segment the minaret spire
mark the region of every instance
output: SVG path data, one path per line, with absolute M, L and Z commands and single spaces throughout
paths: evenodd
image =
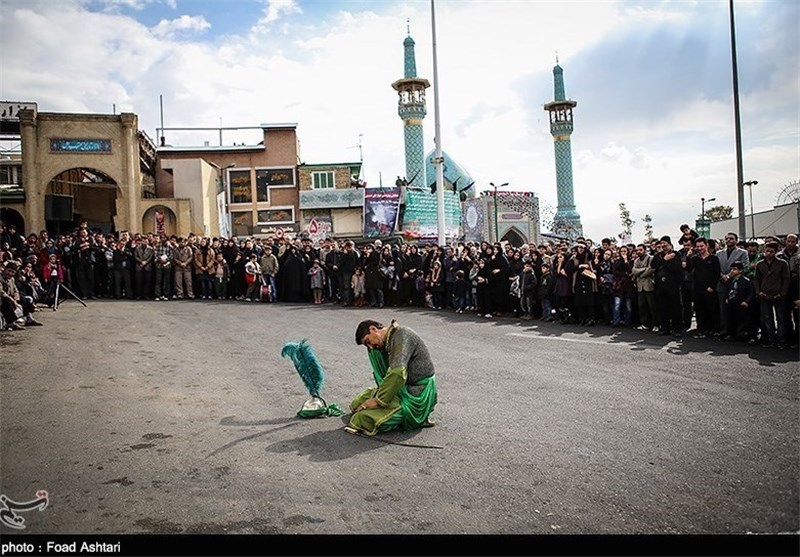
M 556 171 L 558 206 L 553 225 L 553 233 L 559 236 L 566 237 L 572 240 L 583 234 L 580 218 L 575 206 L 572 169 L 571 146 L 571 136 L 573 129 L 573 110 L 577 102 L 566 99 L 563 75 L 563 70 L 558 63 L 558 58 L 556 53 L 556 64 L 553 69 L 554 81 L 554 100 L 544 105 L 544 109 L 550 113 L 550 128 L 554 143 Z
M 430 87 L 430 82 L 426 79 L 417 77 L 414 50 L 414 41 L 409 34 L 403 42 L 404 46 L 404 77 L 395 81 L 391 86 L 398 92 L 398 114 L 403 122 L 403 127 L 405 154 L 405 178 L 413 189 L 406 189 L 405 196 L 426 196 L 430 194 L 417 191 L 428 186 L 425 164 L 423 120 L 427 113 L 426 104 L 426 89 Z
M 410 23 L 407 23 L 409 33 L 404 41 L 404 78 L 417 78 L 415 56 L 415 42 L 410 34 Z

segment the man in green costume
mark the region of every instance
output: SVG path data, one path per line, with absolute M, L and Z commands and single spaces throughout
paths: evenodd
M 361 392 L 350 404 L 352 414 L 347 431 L 372 436 L 379 432 L 401 429 L 407 431 L 435 425 L 428 419 L 437 401 L 434 366 L 425 343 L 412 329 L 399 326 L 394 319 L 388 327 L 376 321 L 364 320 L 358 326 L 355 333 L 356 344 L 367 346 L 369 359 L 377 386 Z

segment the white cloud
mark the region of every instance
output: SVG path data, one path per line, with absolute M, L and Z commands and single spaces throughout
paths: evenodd
M 286 15 L 303 13 L 296 0 L 267 0 L 267 4 L 263 11 L 264 15 L 256 24 L 255 29 L 259 31 L 263 31 L 271 24 Z
M 142 10 L 149 4 L 162 3 L 169 7 L 169 8 L 176 9 L 176 0 L 99 0 L 99 4 L 105 7 L 105 11 L 114 11 L 122 7 L 130 8 L 136 10 Z M 85 4 L 90 4 L 93 0 L 78 0 Z
M 202 16 L 195 16 L 183 15 L 178 18 L 170 20 L 163 19 L 155 26 L 152 29 L 153 34 L 159 37 L 169 38 L 173 38 L 178 35 L 184 36 L 198 34 L 211 28 L 211 24 Z

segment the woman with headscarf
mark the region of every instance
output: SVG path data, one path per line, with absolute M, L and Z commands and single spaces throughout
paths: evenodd
M 369 304 L 373 307 L 380 308 L 384 306 L 383 285 L 383 277 L 380 271 L 381 257 L 380 253 L 370 244 L 365 246 L 364 255 L 364 261 L 365 283 L 367 294 Z
M 309 293 L 306 287 L 309 283 L 307 275 L 307 269 L 303 259 L 298 253 L 298 248 L 293 245 L 289 245 L 280 259 L 279 271 L 278 274 L 281 278 L 281 282 L 278 288 L 278 293 L 281 301 L 285 302 L 296 303 L 306 301 Z
M 415 291 L 415 282 L 417 274 L 422 268 L 423 260 L 416 245 L 406 246 L 407 252 L 406 259 L 402 273 L 400 286 L 401 298 L 401 305 L 407 305 L 411 306 L 415 305 L 416 292 Z
M 487 263 L 490 273 L 489 287 L 490 291 L 489 295 L 492 297 L 493 313 L 497 315 L 508 310 L 508 297 L 510 289 L 508 278 L 509 263 L 501 248 L 499 249 L 495 246 L 490 245 L 486 247 L 489 258 Z
M 240 278 L 238 274 L 239 273 L 238 264 L 241 258 L 238 247 L 233 239 L 228 239 L 222 247 L 221 252 L 230 272 L 228 280 L 227 299 L 237 299 L 241 294 L 239 282 Z
M 233 287 L 238 290 L 239 295 L 235 298 L 242 301 L 248 286 L 246 282 L 246 274 L 244 268 L 251 254 L 255 253 L 252 241 L 248 239 L 240 244 L 238 249 L 239 253 L 239 259 L 235 260 L 234 267 L 231 269 L 235 278 L 237 286 Z
M 573 269 L 572 279 L 573 297 L 577 321 L 584 326 L 591 326 L 595 324 L 595 315 L 594 308 L 597 289 L 597 279 L 591 256 L 585 244 L 580 242 L 575 245 L 576 252 L 567 265 Z
M 557 312 L 558 320 L 565 324 L 570 321 L 573 313 L 572 300 L 573 293 L 572 286 L 572 275 L 575 271 L 567 264 L 569 260 L 565 251 L 559 250 L 555 257 L 552 271 L 556 277 L 554 289 L 555 299 L 555 308 Z

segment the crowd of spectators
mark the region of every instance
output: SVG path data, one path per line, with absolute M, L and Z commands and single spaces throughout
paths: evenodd
M 109 298 L 164 301 L 189 299 L 331 304 L 353 307 L 406 306 L 473 314 L 485 320 L 501 317 L 557 322 L 570 327 L 608 326 L 677 337 L 686 335 L 778 347 L 798 347 L 798 235 L 744 242 L 730 231 L 720 243 L 699 236 L 685 224 L 675 242 L 668 236 L 637 244 L 618 245 L 609 237 L 597 244 L 587 238 L 564 242 L 521 245 L 461 242 L 456 245 L 364 243 L 328 238 L 315 247 L 310 238 L 234 239 L 146 234 L 101 234 L 83 222 L 71 234 L 52 237 L 45 231 L 23 237 L 12 228 L 0 226 L 0 260 L 2 264 L 2 313 L 6 329 L 41 324 L 31 316 L 37 308 L 54 305 L 55 286 L 60 283 L 81 299 Z

